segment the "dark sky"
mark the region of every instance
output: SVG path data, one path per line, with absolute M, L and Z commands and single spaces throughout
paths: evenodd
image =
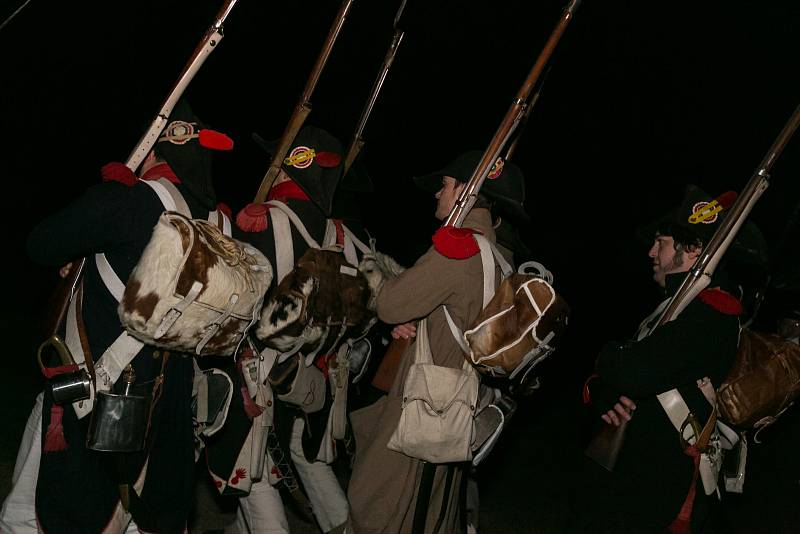
M 527 208 L 534 222 L 524 235 L 538 257 L 554 272 L 557 287 L 573 306 L 572 337 L 561 357 L 589 363 L 604 340 L 628 335 L 655 298 L 645 246 L 634 240 L 634 229 L 677 204 L 687 183 L 696 183 L 711 194 L 742 189 L 799 101 L 800 3 L 793 1 L 646 1 L 584 0 L 552 59 L 552 70 L 514 158 L 527 177 Z M 125 160 L 221 4 L 205 0 L 167 0 L 56 2 L 33 0 L 0 34 L 0 104 L 5 136 L 2 153 L 4 183 L 20 192 L 5 197 L 14 252 L 5 259 L 20 308 L 10 313 L 4 326 L 18 338 L 36 314 L 37 300 L 54 286 L 55 273 L 28 263 L 22 250 L 23 239 L 34 224 L 100 179 L 99 169 L 105 162 Z M 504 1 L 408 0 L 404 42 L 365 132 L 365 160 L 377 190 L 364 204 L 366 222 L 381 247 L 408 264 L 427 247 L 433 229 L 432 198 L 414 190 L 409 177 L 439 168 L 464 149 L 485 148 L 557 20 L 565 1 Z M 216 160 L 219 196 L 237 211 L 253 197 L 269 160 L 249 138 L 252 131 L 273 139 L 281 134 L 340 3 L 336 1 L 282 2 L 239 0 L 225 26 L 226 36 L 185 93 L 201 119 L 235 138 L 236 149 Z M 392 33 L 392 20 L 400 1 L 356 0 L 316 91 L 309 123 L 328 129 L 348 143 Z M 774 167 L 772 183 L 752 215 L 775 251 L 787 220 L 800 199 L 800 139 L 793 140 Z M 4 2 L 3 19 L 19 4 Z

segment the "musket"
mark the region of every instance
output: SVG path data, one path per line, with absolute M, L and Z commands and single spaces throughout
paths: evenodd
M 580 0 L 571 0 L 564 9 L 558 22 L 506 114 L 468 182 L 467 182 L 454 207 L 444 222 L 444 226 L 460 227 L 476 200 L 480 189 L 487 176 L 503 148 L 520 123 L 524 115 L 530 94 L 566 28 L 580 4 Z
M 190 57 L 150 126 L 141 138 L 124 164 L 130 169 L 135 172 L 152 148 L 163 130 L 174 106 L 183 94 L 191 81 L 207 58 L 223 38 L 223 24 L 238 0 L 226 0 L 219 12 Z M 52 311 L 45 320 L 45 330 L 57 330 L 84 268 L 86 258 L 82 258 L 73 262 L 68 273 L 59 283 L 50 302 Z
M 549 66 L 542 79 L 533 95 L 530 97 L 530 101 L 526 105 L 524 113 L 519 125 L 516 129 L 515 135 L 513 137 L 508 143 L 503 159 L 507 161 L 511 160 L 516 148 L 533 110 L 540 97 L 543 86 L 546 81 L 552 67 Z
M 660 326 L 676 318 L 695 297 L 708 286 L 716 268 L 757 201 L 769 185 L 770 172 L 776 160 L 800 124 L 800 104 L 789 119 L 742 191 L 728 211 L 727 217 L 722 221 L 679 287 L 649 334 Z M 585 452 L 591 458 L 610 471 L 614 468 L 620 450 L 624 441 L 624 437 L 628 422 L 623 420 L 619 427 L 605 424 L 589 444 Z
M 125 165 L 135 172 L 154 145 L 166 124 L 174 106 L 181 97 L 191 81 L 207 58 L 223 38 L 223 24 L 238 0 L 226 0 L 211 26 L 210 26 L 190 57 L 150 126 L 141 138 L 127 159 Z
M 259 186 L 255 199 L 255 203 L 260 203 L 265 201 L 268 193 L 278 174 L 292 142 L 303 125 L 311 109 L 311 97 L 346 18 L 352 4 L 354 0 L 343 0 L 333 24 L 330 29 L 322 48 L 299 100 L 280 139 L 276 150 L 269 167 Z
M 404 31 L 397 26 L 399 22 L 407 0 L 402 0 L 401 4 L 394 18 L 394 31 L 393 36 L 373 86 L 369 97 L 363 110 L 357 125 L 354 136 L 346 155 L 344 169 L 345 175 L 355 159 L 364 145 L 364 141 L 362 135 L 367 122 L 393 62 L 404 35 Z

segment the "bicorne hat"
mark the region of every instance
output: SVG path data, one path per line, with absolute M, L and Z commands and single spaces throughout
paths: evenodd
M 186 100 L 181 99 L 176 104 L 169 116 L 169 122 L 161 133 L 154 147 L 157 156 L 167 162 L 172 170 L 185 186 L 207 209 L 213 210 L 217 203 L 212 178 L 211 150 L 231 150 L 234 142 L 226 135 L 208 128 L 194 113 Z
M 493 201 L 498 215 L 504 215 L 515 224 L 529 223 L 530 219 L 523 206 L 525 198 L 525 182 L 521 169 L 516 165 L 499 157 L 489 172 L 479 192 Z M 464 184 L 469 180 L 483 156 L 483 152 L 479 150 L 470 150 L 460 155 L 443 168 L 432 173 L 414 178 L 415 183 L 422 189 L 434 193 L 441 189 L 441 177 L 449 176 Z
M 303 127 L 292 142 L 282 164 L 282 169 L 309 197 L 327 216 L 331 216 L 334 194 L 343 171 L 342 145 L 333 135 L 320 128 L 308 125 Z M 280 139 L 267 141 L 254 132 L 253 138 L 271 157 L 277 149 Z
M 647 243 L 651 242 L 657 233 L 668 235 L 685 244 L 697 240 L 704 246 L 708 244 L 726 217 L 737 197 L 735 191 L 728 191 L 714 198 L 697 186 L 690 183 L 686 188 L 681 203 L 668 213 L 637 230 L 638 237 Z M 768 261 L 768 253 L 766 241 L 757 226 L 751 221 L 747 220 L 738 231 L 726 254 L 727 258 L 737 262 L 755 265 L 766 265 Z

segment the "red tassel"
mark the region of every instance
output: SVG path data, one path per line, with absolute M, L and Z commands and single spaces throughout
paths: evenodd
M 208 129 L 202 129 L 199 133 L 199 144 L 203 147 L 214 150 L 227 151 L 232 150 L 234 144 L 232 139 L 223 133 Z
M 250 203 L 236 215 L 236 224 L 241 230 L 254 233 L 263 231 L 268 228 L 267 214 L 268 210 L 268 206 L 262 204 Z
M 50 413 L 50 420 L 45 439 L 43 450 L 45 453 L 62 451 L 67 449 L 68 445 L 64 436 L 62 423 L 63 411 L 62 407 L 54 404 L 51 408 Z
M 691 518 L 696 491 L 696 487 L 699 473 L 700 453 L 696 446 L 692 445 L 684 450 L 684 454 L 692 457 L 694 465 L 694 470 L 691 484 L 688 492 L 679 514 L 675 519 L 667 528 L 668 534 L 690 534 L 691 530 Z
M 122 163 L 118 162 L 110 162 L 103 166 L 101 169 L 102 182 L 114 181 L 122 183 L 127 186 L 132 186 L 136 183 L 138 179 L 132 170 Z
M 263 413 L 263 409 L 256 404 L 249 395 L 246 385 L 242 385 L 240 389 L 242 394 L 243 400 L 244 409 L 249 419 L 253 419 Z
M 476 240 L 473 236 L 477 231 L 470 228 L 457 228 L 450 226 L 443 226 L 437 230 L 432 239 L 434 247 L 439 253 L 448 258 L 453 259 L 466 259 L 478 254 L 480 250 Z

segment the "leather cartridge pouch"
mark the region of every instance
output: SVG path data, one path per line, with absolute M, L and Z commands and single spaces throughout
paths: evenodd
M 307 413 L 313 413 L 322 409 L 324 405 L 326 396 L 326 380 L 321 370 L 314 365 L 306 366 L 299 355 L 294 355 L 285 361 L 274 365 L 267 377 L 278 399 L 298 407 Z

